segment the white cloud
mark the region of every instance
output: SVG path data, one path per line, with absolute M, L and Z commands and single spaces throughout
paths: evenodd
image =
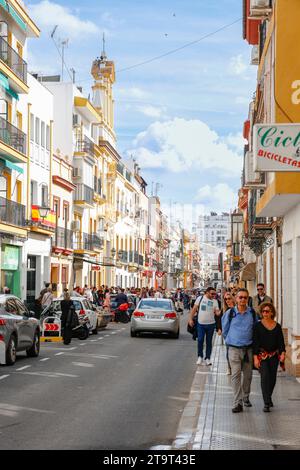
M 166 111 L 166 109 L 165 108 L 155 107 L 151 105 L 143 105 L 145 106 L 140 106 L 138 107 L 138 111 L 147 116 L 153 118 L 161 118 Z
M 73 39 L 77 39 L 81 41 L 87 36 L 91 35 L 100 34 L 100 29 L 96 24 L 88 20 L 81 20 L 79 17 L 72 13 L 71 9 L 48 0 L 43 0 L 39 3 L 29 5 L 30 12 L 39 27 L 48 31 L 52 31 L 55 25 L 58 25 L 57 36 L 61 36 L 62 39 L 68 38 Z
M 237 104 L 244 105 L 248 105 L 250 101 L 250 99 L 246 97 L 241 96 L 237 96 L 235 99 L 235 103 Z
M 229 68 L 229 72 L 234 75 L 242 75 L 248 70 L 249 66 L 248 64 L 244 62 L 243 56 L 244 55 L 240 54 L 236 56 L 235 56 L 230 59 Z
M 200 188 L 199 189 L 195 197 L 196 201 L 205 205 L 206 213 L 210 211 L 221 212 L 228 212 L 236 208 L 237 202 L 237 192 L 235 188 L 231 188 L 228 184 L 221 183 L 214 186 L 207 185 Z
M 146 131 L 139 134 L 134 142 L 134 147 L 128 151 L 128 155 L 133 154 L 142 168 L 165 168 L 173 172 L 201 171 L 201 176 L 206 170 L 214 169 L 218 171 L 220 177 L 235 177 L 240 175 L 242 167 L 242 159 L 237 152 L 233 151 L 225 141 L 219 137 L 217 133 L 209 128 L 207 124 L 199 120 L 188 120 L 177 118 L 164 122 L 156 122 L 150 125 Z
M 233 150 L 240 154 L 242 154 L 244 150 L 244 147 L 247 142 L 244 138 L 242 132 L 234 134 L 230 134 L 222 140 Z

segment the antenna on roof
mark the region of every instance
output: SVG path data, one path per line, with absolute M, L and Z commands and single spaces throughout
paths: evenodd
M 105 47 L 106 49 L 106 45 L 105 32 L 103 34 L 103 40 L 102 38 L 103 45 L 103 49 L 101 55 L 101 57 L 100 57 L 102 61 L 107 59 L 106 52 Z

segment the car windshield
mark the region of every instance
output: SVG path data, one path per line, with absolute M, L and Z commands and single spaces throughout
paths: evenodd
M 51 306 L 52 307 L 54 312 L 61 312 L 61 301 L 57 300 L 59 301 L 54 301 Z M 80 301 L 78 300 L 73 300 L 72 298 L 72 301 L 75 307 L 75 310 L 80 310 L 82 309 L 82 305 Z
M 142 300 L 139 305 L 138 308 L 141 309 L 159 309 L 168 311 L 173 310 L 173 308 L 172 303 L 168 301 L 154 300 Z

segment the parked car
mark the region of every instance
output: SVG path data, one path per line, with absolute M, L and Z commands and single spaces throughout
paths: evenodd
M 93 307 L 90 301 L 88 301 L 85 297 L 79 296 L 71 296 L 71 300 L 73 301 L 77 315 L 79 316 L 86 315 L 89 319 L 89 330 L 94 334 L 98 334 L 98 318 L 97 311 Z M 61 314 L 61 302 L 62 298 L 58 299 L 54 299 L 50 306 L 45 309 L 42 313 L 41 317 L 41 321 L 47 316 L 54 313 L 60 316 Z
M 14 365 L 16 358 L 16 354 L 20 351 L 26 351 L 28 357 L 36 357 L 39 355 L 40 347 L 40 325 L 38 320 L 34 316 L 34 312 L 29 311 L 23 302 L 16 296 L 2 294 L 0 298 L 0 364 Z
M 180 315 L 175 310 L 174 302 L 169 299 L 144 298 L 146 299 L 141 299 L 131 317 L 131 336 L 134 337 L 139 333 L 145 332 L 160 333 L 169 333 L 175 338 L 179 338 L 180 330 Z
M 92 309 L 96 312 L 97 316 L 97 322 L 98 328 L 105 328 L 111 320 L 112 318 L 112 314 L 104 310 L 103 307 L 101 307 L 89 301 L 88 301 Z

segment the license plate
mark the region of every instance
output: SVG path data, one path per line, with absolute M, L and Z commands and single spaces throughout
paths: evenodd
M 161 315 L 148 315 L 147 318 L 149 320 L 155 320 L 160 319 L 158 320 L 162 319 L 162 316 Z

